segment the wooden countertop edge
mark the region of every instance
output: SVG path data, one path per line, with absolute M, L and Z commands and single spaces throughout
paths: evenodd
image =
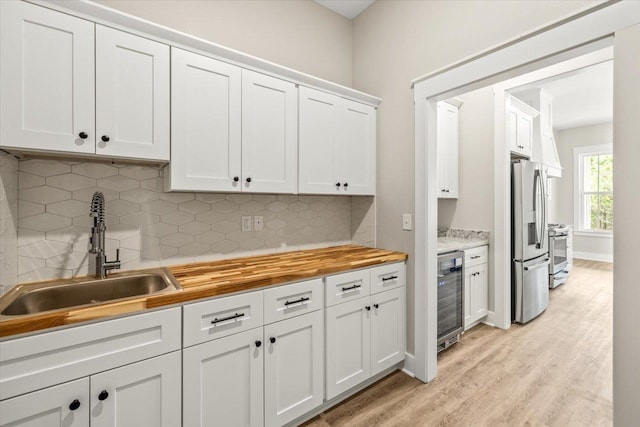
M 189 302 L 195 300 L 254 290 L 296 281 L 309 280 L 314 278 L 361 268 L 370 267 L 387 263 L 407 261 L 408 255 L 404 253 L 372 248 L 367 248 L 351 245 L 335 247 L 339 251 L 348 253 L 349 249 L 366 251 L 372 254 L 379 251 L 378 256 L 341 262 L 324 267 L 304 268 L 302 264 L 295 272 L 291 271 L 244 280 L 234 283 L 198 284 L 182 284 L 187 280 L 174 275 L 184 289 L 157 295 L 130 299 L 85 307 L 66 309 L 12 319 L 4 319 L 0 321 L 0 338 L 8 337 L 58 327 L 128 314 L 134 314 L 145 310 Z M 285 257 L 291 254 L 307 251 L 297 251 L 286 253 L 231 259 L 227 262 L 243 266 L 248 260 L 263 261 L 274 256 Z M 189 264 L 167 268 L 171 272 L 185 268 L 210 270 L 207 265 L 226 262 L 224 260 L 211 263 Z M 322 251 L 330 248 L 323 248 L 316 251 Z

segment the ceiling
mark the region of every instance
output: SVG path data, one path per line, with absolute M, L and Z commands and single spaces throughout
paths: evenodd
M 372 4 L 376 0 L 314 0 L 319 4 L 344 16 L 349 19 L 353 19 L 356 17 Z
M 553 96 L 553 127 L 557 130 L 613 121 L 613 60 L 602 63 L 554 77 L 537 83 L 534 87 L 543 88 Z

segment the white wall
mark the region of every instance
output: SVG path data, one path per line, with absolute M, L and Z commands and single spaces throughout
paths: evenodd
M 101 4 L 204 39 L 231 48 L 334 82 L 350 86 L 352 77 L 352 26 L 350 20 L 310 0 L 299 1 L 277 0 L 218 0 L 214 1 L 172 0 L 153 1 L 145 0 L 96 0 Z
M 614 170 L 615 212 L 614 272 L 613 341 L 613 380 L 614 424 L 621 427 L 638 425 L 640 418 L 640 406 L 638 402 L 640 382 L 640 311 L 637 306 L 640 299 L 640 286 L 638 286 L 638 256 L 640 252 L 640 228 L 638 222 L 640 207 L 640 193 L 637 186 L 640 181 L 640 169 L 637 164 L 640 157 L 640 145 L 637 140 L 640 133 L 640 123 L 638 119 L 640 110 L 640 56 L 637 51 L 640 44 L 640 25 L 636 25 L 616 33 L 615 43 L 614 90 L 614 152 L 615 166 Z
M 480 89 L 457 97 L 464 102 L 459 111 L 459 197 L 455 199 L 439 199 L 438 204 L 438 227 L 478 230 L 493 232 L 494 186 L 493 182 L 494 168 L 494 110 L 493 91 L 492 86 Z
M 408 272 L 407 301 L 414 302 L 414 285 L 413 280 L 414 262 L 421 262 L 413 257 L 414 233 L 402 230 L 401 214 L 414 212 L 414 124 L 413 93 L 410 87 L 411 80 L 530 31 L 542 25 L 566 16 L 593 3 L 588 1 L 555 2 L 453 1 L 416 1 L 396 0 L 392 1 L 377 1 L 354 20 L 353 31 L 353 86 L 358 89 L 384 98 L 378 113 L 378 132 L 377 242 L 378 246 L 409 253 Z M 408 303 L 407 349 L 412 354 L 414 349 L 414 304 Z
M 613 129 L 611 123 L 599 124 L 561 130 L 556 133 L 556 142 L 561 165 L 563 169 L 561 178 L 552 179 L 552 209 L 550 209 L 550 222 L 557 223 L 574 224 L 574 148 L 583 146 L 609 144 L 613 142 Z M 574 239 L 574 255 L 579 258 L 599 260 L 611 260 L 613 256 L 613 241 L 611 237 L 588 236 L 575 234 Z

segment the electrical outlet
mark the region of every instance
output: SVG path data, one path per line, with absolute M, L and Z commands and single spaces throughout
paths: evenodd
M 402 218 L 402 222 L 403 230 L 412 230 L 412 215 L 410 214 L 403 214 Z
M 260 231 L 264 229 L 264 225 L 263 216 L 254 216 L 254 230 L 256 231 Z
M 242 223 L 242 232 L 248 232 L 252 231 L 251 222 L 251 216 L 243 216 L 241 217 Z

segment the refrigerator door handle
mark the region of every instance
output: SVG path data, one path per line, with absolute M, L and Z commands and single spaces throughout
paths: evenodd
M 525 271 L 529 271 L 535 269 L 548 265 L 549 265 L 550 261 L 549 257 L 541 262 L 535 264 L 531 266 L 525 266 L 524 269 Z
M 540 185 L 540 171 L 536 168 L 534 178 L 533 201 L 533 206 L 535 213 L 535 230 L 536 234 L 535 239 L 535 244 L 538 250 L 541 246 L 541 235 L 540 231 L 541 227 L 538 221 L 542 219 L 540 217 L 541 201 L 539 198 L 538 185 Z

